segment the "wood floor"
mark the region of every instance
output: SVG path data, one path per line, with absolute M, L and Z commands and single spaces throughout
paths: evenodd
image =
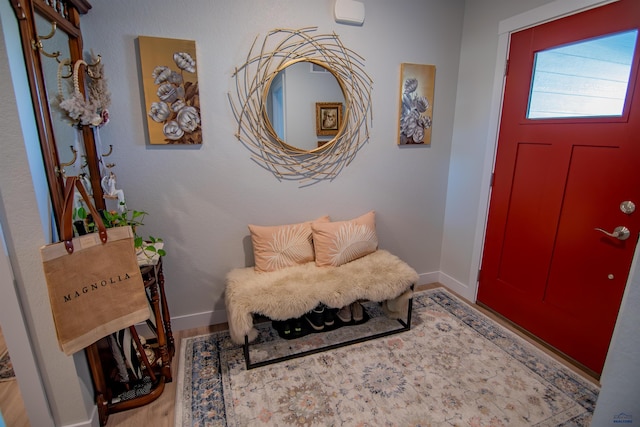
M 27 417 L 23 399 L 19 387 L 15 378 L 14 379 L 5 381 L 0 381 L 0 411 L 7 427 L 29 427 L 30 423 Z M 8 350 L 0 327 L 0 357 Z
M 212 326 L 174 332 L 174 337 L 176 341 L 176 355 L 172 363 L 172 372 L 174 376 L 174 381 L 166 385 L 163 394 L 155 401 L 146 406 L 110 415 L 108 420 L 107 427 L 135 427 L 151 425 L 155 427 L 174 427 L 174 405 L 176 394 L 179 354 L 182 339 L 228 329 L 227 324 L 221 324 Z M 510 329 L 555 358 L 588 380 L 598 385 L 598 381 L 583 370 L 551 351 L 543 345 L 511 325 L 499 317 L 472 303 L 472 306 Z M 29 426 L 28 422 L 12 424 L 5 413 L 3 395 L 0 387 L 0 405 L 8 427 L 21 426 Z M 416 290 L 422 290 L 442 286 L 438 284 L 421 285 Z

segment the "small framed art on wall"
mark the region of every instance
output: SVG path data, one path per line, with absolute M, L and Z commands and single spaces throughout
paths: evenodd
M 342 103 L 319 102 L 321 103 L 316 103 L 316 134 L 319 136 L 330 136 L 337 135 L 342 123 Z

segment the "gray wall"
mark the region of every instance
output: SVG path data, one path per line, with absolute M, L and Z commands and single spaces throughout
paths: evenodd
M 464 1 L 408 0 L 393 2 L 374 0 L 366 1 L 366 23 L 361 27 L 335 24 L 332 13 L 333 1 L 279 0 L 269 2 L 235 1 L 114 0 L 93 2 L 93 9 L 82 21 L 86 47 L 102 55 L 112 94 L 111 122 L 100 131 L 103 144 L 114 144 L 114 153 L 108 160 L 115 163 L 119 187 L 123 188 L 130 207 L 151 212 L 142 231 L 165 239 L 168 254 L 165 265 L 168 298 L 177 329 L 224 320 L 224 279 L 228 270 L 251 263 L 247 224 L 271 225 L 300 222 L 328 214 L 336 220 L 352 218 L 375 208 L 380 246 L 398 255 L 423 274 L 440 270 L 440 256 L 463 13 Z M 235 88 L 231 75 L 235 67 L 242 65 L 256 36 L 259 42 L 273 28 L 298 28 L 318 25 L 318 33 L 336 32 L 344 44 L 366 59 L 365 69 L 374 82 L 372 95 L 373 123 L 370 140 L 336 179 L 303 188 L 295 181 L 280 181 L 251 160 L 249 152 L 234 136 L 237 127 L 226 94 Z M 147 143 L 135 38 L 141 35 L 196 40 L 204 142 L 201 147 L 150 147 Z M 433 64 L 437 67 L 432 147 L 398 147 L 395 142 L 398 123 L 399 69 L 401 62 Z

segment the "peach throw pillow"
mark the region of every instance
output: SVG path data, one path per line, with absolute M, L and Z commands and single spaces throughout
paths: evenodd
M 315 250 L 315 261 L 317 266 L 339 266 L 346 263 L 376 251 L 378 247 L 378 242 L 375 224 L 375 212 L 371 211 L 359 217 L 348 221 L 324 222 L 313 222 L 311 226 L 313 234 L 313 242 Z
M 306 263 L 314 260 L 314 250 L 312 239 L 311 221 L 302 223 L 274 226 L 268 226 L 248 225 L 251 235 L 255 264 L 255 270 L 261 272 L 268 272 L 295 265 Z M 329 215 L 314 220 L 319 223 L 330 221 Z

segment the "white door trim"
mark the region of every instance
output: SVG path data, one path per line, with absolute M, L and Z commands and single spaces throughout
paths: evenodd
M 499 34 L 509 33 L 531 27 L 590 9 L 614 2 L 619 0 L 557 0 L 547 4 L 515 16 L 504 20 L 499 23 Z

